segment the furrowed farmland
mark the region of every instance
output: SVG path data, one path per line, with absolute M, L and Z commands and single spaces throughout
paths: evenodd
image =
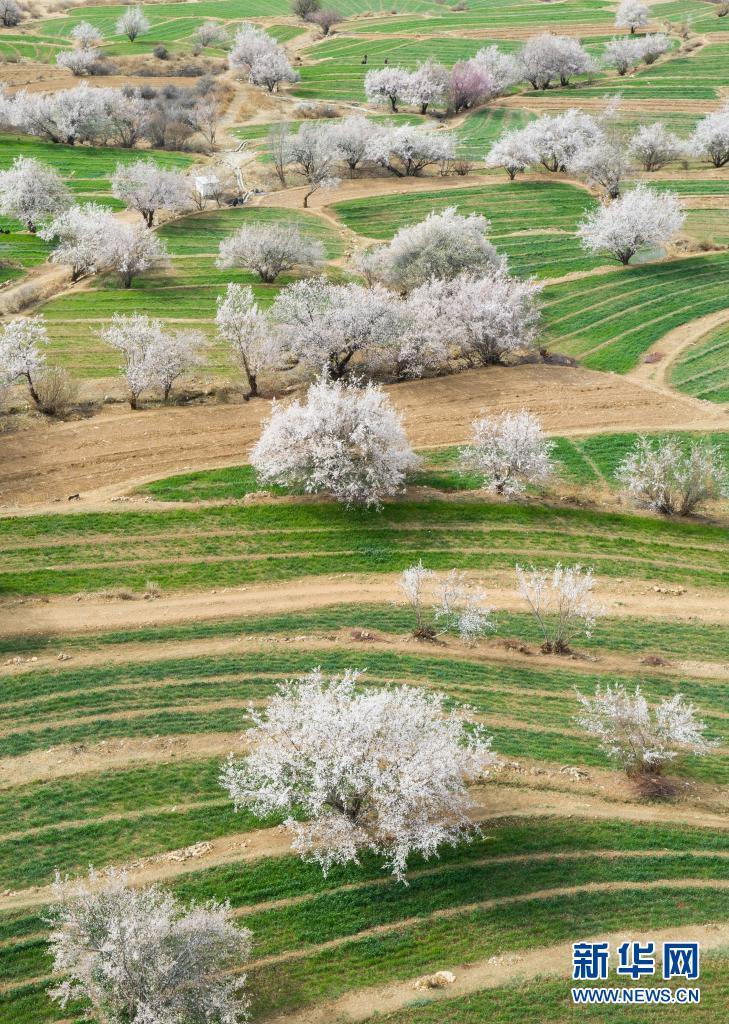
M 729 997 L 729 2 L 718 0 L 290 0 L 204 0 L 82 5 L 70 0 L 0 1 L 0 1024 L 570 1024 L 574 1021 L 725 1024 Z

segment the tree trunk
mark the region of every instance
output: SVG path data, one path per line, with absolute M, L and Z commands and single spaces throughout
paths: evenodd
M 28 384 L 29 392 L 36 406 L 40 405 L 39 397 L 33 383 L 31 375 L 28 373 L 26 377 Z
M 153 226 L 153 223 L 155 211 L 153 210 L 143 210 L 142 213 L 144 219 L 147 227 L 150 228 Z
M 397 98 L 392 96 L 389 96 L 390 100 L 392 109 L 392 112 L 396 113 L 398 112 L 397 103 Z
M 120 277 L 123 288 L 128 289 L 131 287 L 133 276 L 132 272 L 126 271 L 128 272 L 120 272 Z

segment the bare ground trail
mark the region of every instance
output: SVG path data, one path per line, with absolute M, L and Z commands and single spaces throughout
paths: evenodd
M 82 601 L 66 597 L 36 600 L 8 601 L 2 605 L 2 632 L 4 636 L 55 635 L 61 637 L 85 632 L 162 626 L 190 622 L 214 621 L 251 615 L 287 613 L 351 604 L 401 603 L 402 595 L 397 577 L 390 574 L 313 577 L 283 583 L 253 584 L 238 588 L 166 594 L 154 601 L 111 601 L 90 596 Z M 597 593 L 608 615 L 686 621 L 700 620 L 720 624 L 729 623 L 729 595 L 723 590 L 691 588 L 684 593 L 656 591 L 650 581 L 622 579 L 618 581 L 601 580 Z M 493 572 L 477 578 L 488 587 L 489 603 L 502 610 L 524 610 L 524 601 L 515 590 L 513 573 Z M 124 645 L 124 658 L 128 657 L 135 645 Z M 104 658 L 113 658 L 112 652 L 104 652 Z M 174 650 L 182 650 L 176 640 Z
M 120 406 L 107 407 L 96 417 L 59 424 L 44 422 L 2 438 L 3 457 L 0 472 L 0 514 L 34 509 L 60 511 L 58 504 L 77 491 L 83 497 L 73 508 L 99 508 L 135 487 L 168 474 L 244 463 L 270 407 L 268 400 L 241 404 L 154 408 L 135 412 Z M 644 382 L 585 369 L 540 365 L 472 370 L 453 376 L 393 385 L 387 388 L 397 408 L 404 414 L 409 438 L 415 447 L 442 446 L 465 441 L 473 418 L 484 410 L 494 412 L 527 408 L 541 419 L 547 431 L 556 435 L 584 435 L 603 432 L 675 429 L 720 430 L 729 426 L 725 410 L 690 397 L 671 393 Z
M 658 804 L 620 803 L 592 795 L 504 785 L 496 782 L 472 791 L 477 803 L 473 813 L 474 820 L 485 822 L 505 818 L 569 816 L 589 820 L 617 820 L 636 822 L 658 822 L 724 830 L 729 829 L 729 816 L 684 804 Z M 197 855 L 190 855 L 183 851 L 171 851 L 133 862 L 128 867 L 129 881 L 134 885 L 144 885 L 157 881 L 168 881 L 190 872 L 222 864 L 245 863 L 265 857 L 285 855 L 290 849 L 290 837 L 281 827 L 231 835 L 206 842 Z M 0 912 L 42 905 L 52 898 L 52 886 L 37 886 L 0 895 Z M 722 883 L 729 887 L 729 880 Z
M 387 985 L 357 990 L 335 999 L 293 1013 L 267 1018 L 267 1024 L 331 1024 L 334 1020 L 340 1024 L 359 1024 L 381 1014 L 391 1013 L 403 1008 L 417 999 L 419 1003 L 449 1000 L 482 991 L 508 986 L 512 988 L 520 983 L 541 978 L 565 977 L 565 993 L 572 970 L 572 943 L 563 943 L 552 946 L 513 952 L 465 965 L 441 964 L 438 969 L 454 970 L 456 981 L 444 989 L 416 990 L 415 978 Z M 681 935 L 688 941 L 698 941 L 704 951 L 723 949 L 729 942 L 729 926 L 721 924 L 681 927 Z M 660 950 L 662 942 L 675 938 L 675 929 L 641 931 L 641 941 L 653 941 Z M 627 938 L 634 938 L 633 931 L 590 935 L 587 941 L 607 941 L 613 949 Z
M 719 327 L 729 323 L 729 308 L 701 317 L 673 329 L 652 345 L 645 354 L 642 362 L 626 375 L 628 379 L 643 383 L 650 383 L 669 393 L 677 393 L 670 387 L 670 377 L 673 366 L 684 352 L 701 341 L 709 334 Z M 658 361 L 651 361 L 651 357 L 661 357 Z

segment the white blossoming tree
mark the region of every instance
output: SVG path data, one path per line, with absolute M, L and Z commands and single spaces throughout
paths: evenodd
M 604 63 L 608 66 L 616 69 L 619 76 L 623 77 L 640 63 L 644 55 L 642 40 L 627 37 L 611 39 L 605 46 L 603 54 Z
M 284 221 L 246 225 L 240 228 L 235 234 L 221 242 L 216 265 L 222 269 L 241 267 L 255 271 L 265 283 L 271 283 L 283 272 L 298 268 L 312 268 L 321 265 L 324 260 L 324 248 L 321 242 L 302 233 L 296 224 Z
M 341 183 L 335 172 L 340 156 L 336 143 L 336 136 L 327 128 L 304 122 L 295 134 L 288 136 L 286 140 L 285 161 L 303 180 L 305 189 L 302 205 L 307 208 L 310 197 L 319 190 L 329 190 L 337 188 Z
M 275 811 L 303 809 L 305 821 L 287 820 L 286 826 L 293 836 L 293 849 L 305 859 L 319 862 L 325 874 L 336 864 L 359 863 L 359 854 L 367 850 L 384 859 L 385 867 L 403 881 L 411 853 L 432 857 L 441 845 L 465 840 L 476 831 L 468 814 L 473 805 L 466 784 L 485 773 L 493 761 L 488 738 L 479 726 L 468 731 L 460 714 L 445 711 L 443 695 L 407 687 L 358 690 L 359 672 L 351 671 L 328 680 L 317 669 L 304 678 L 281 685 L 263 714 L 251 709 L 255 727 L 247 733 L 252 752 L 240 762 L 231 757 L 223 769 L 221 781 L 237 807 L 248 807 L 261 816 Z
M 7 27 L 13 27 L 17 25 L 21 22 L 23 15 L 23 8 L 14 0 L 0 0 L 0 25 Z
M 517 140 L 526 146 L 528 151 L 536 153 L 537 160 L 550 172 L 564 171 L 577 152 L 596 145 L 604 139 L 604 132 L 601 124 L 597 118 L 576 109 L 570 109 L 561 114 L 551 115 L 542 115 L 514 134 Z
M 249 73 L 249 82 L 254 85 L 265 87 L 269 93 L 277 92 L 279 87 L 283 83 L 295 83 L 299 81 L 300 75 L 291 65 L 285 53 L 282 48 L 278 47 L 257 57 L 251 66 Z
M 92 74 L 101 56 L 100 51 L 93 49 L 80 47 L 69 51 L 60 51 L 56 57 L 56 63 L 58 67 L 69 70 L 75 77 L 80 77 Z
M 670 41 L 667 35 L 663 33 L 652 33 L 642 36 L 640 40 L 641 54 L 646 64 L 652 64 L 663 54 L 669 50 L 670 46 Z
M 632 137 L 629 143 L 628 152 L 646 171 L 654 171 L 660 169 L 668 163 L 687 155 L 687 146 L 678 136 L 667 130 L 664 124 L 657 122 L 650 125 L 641 126 Z
M 163 393 L 164 402 L 168 400 L 174 382 L 193 366 L 201 362 L 206 340 L 198 333 L 189 331 L 166 332 L 161 322 L 140 314 L 128 315 L 114 314 L 109 326 L 99 332 L 101 339 L 121 353 L 124 359 L 124 370 L 129 392 L 130 407 L 135 410 L 144 391 L 157 388 Z
M 298 81 L 298 73 L 291 67 L 285 52 L 275 39 L 263 29 L 250 23 L 244 23 L 236 34 L 228 59 L 231 70 L 245 74 L 253 85 L 263 86 L 270 92 L 276 91 L 280 83 Z
M 380 130 L 376 123 L 360 114 L 352 114 L 339 121 L 329 129 L 331 142 L 336 149 L 338 156 L 348 167 L 350 176 L 354 176 L 357 171 L 366 160 L 369 146 L 374 134 Z
M 484 416 L 473 421 L 471 437 L 467 446 L 461 450 L 460 466 L 462 472 L 477 474 L 486 490 L 509 497 L 516 497 L 522 494 L 528 485 L 544 485 L 553 476 L 554 466 L 552 455 L 555 446 L 544 434 L 539 420 L 526 411 L 515 413 L 505 413 L 499 416 Z
M 112 871 L 100 876 L 92 871 L 87 881 L 56 883 L 56 901 L 50 913 L 50 944 L 54 973 L 62 979 L 49 993 L 64 1008 L 77 998 L 90 1001 L 93 1018 L 105 1024 L 237 1024 L 247 1019 L 247 1001 L 244 995 L 245 977 L 231 975 L 231 968 L 238 968 L 250 958 L 251 931 L 236 927 L 230 918 L 230 906 L 212 901 L 186 906 L 159 886 L 132 889 L 124 873 Z
M 512 87 L 522 80 L 522 71 L 518 59 L 513 55 L 504 53 L 497 46 L 493 45 L 478 51 L 473 60 L 483 66 L 489 74 L 492 85 L 492 95 L 497 96 L 504 95 Z
M 101 248 L 99 269 L 109 270 L 117 273 L 122 287 L 130 288 L 135 277 L 149 270 L 166 266 L 169 258 L 168 251 L 164 242 L 158 235 L 140 224 L 134 225 L 115 220 L 115 227 L 106 238 L 98 240 Z
M 450 280 L 465 272 L 475 275 L 495 269 L 505 269 L 506 261 L 487 238 L 491 223 L 483 215 L 473 213 L 463 217 L 453 205 L 440 212 L 432 212 L 422 221 L 412 226 L 401 228 L 391 241 L 377 249 L 379 273 L 386 284 L 403 292 L 409 291 L 434 279 Z
M 362 388 L 340 381 L 332 381 L 322 378 L 310 386 L 304 403 L 297 400 L 286 406 L 275 405 L 259 440 L 251 452 L 251 461 L 262 484 L 271 483 L 299 489 L 309 493 L 326 493 L 345 505 L 378 506 L 383 498 L 400 492 L 407 476 L 419 463 L 407 440 L 400 416 L 396 413 L 384 391 L 371 383 Z
M 86 275 L 106 268 L 105 257 L 108 241 L 116 236 L 118 221 L 110 210 L 96 203 L 71 206 L 57 215 L 38 232 L 39 237 L 56 244 L 49 258 L 52 263 L 71 265 L 73 282 Z
M 520 77 L 526 79 L 534 89 L 547 90 L 554 79 L 558 79 L 562 86 L 568 85 L 571 78 L 578 74 L 582 74 L 595 68 L 592 58 L 577 39 L 545 32 L 527 40 L 517 56 L 520 69 Z
M 129 6 L 116 22 L 116 30 L 117 34 L 126 36 L 132 42 L 141 35 L 145 34 L 150 31 L 151 25 L 149 20 L 146 16 L 141 5 Z
M 71 194 L 60 176 L 55 169 L 34 158 L 18 156 L 8 170 L 0 171 L 0 213 L 20 221 L 29 232 L 34 233 L 42 221 L 57 214 L 71 205 Z
M 269 321 L 256 302 L 251 287 L 230 283 L 225 294 L 217 297 L 216 323 L 219 335 L 231 346 L 237 361 L 245 373 L 249 391 L 247 398 L 255 397 L 259 394 L 258 385 L 259 374 L 272 365 L 278 352 L 278 343 Z
M 377 361 L 376 352 L 389 349 L 396 340 L 401 329 L 402 312 L 396 296 L 386 288 L 378 285 L 369 288 L 353 283 L 340 285 L 332 283 L 322 276 L 295 282 L 280 292 L 271 309 L 272 322 L 277 326 L 284 346 L 298 362 L 318 373 L 323 369 L 331 379 L 339 379 L 346 373 L 354 356 L 361 352 L 368 360 Z
M 710 114 L 698 121 L 690 143 L 691 149 L 695 156 L 702 159 L 707 159 L 716 167 L 721 167 L 729 163 L 729 103 L 721 109 Z
M 411 293 L 411 299 L 420 309 L 420 321 L 424 331 L 446 343 L 469 367 L 499 363 L 508 353 L 531 350 L 538 335 L 540 321 L 539 296 L 541 288 L 537 282 L 513 277 L 498 268 L 476 277 L 464 274 L 450 281 L 434 279 Z
M 419 176 L 426 167 L 453 159 L 455 155 L 455 140 L 452 132 L 425 131 L 410 125 L 402 125 L 384 129 L 373 135 L 368 153 L 369 159 L 399 177 Z
M 638 505 L 666 515 L 690 515 L 705 501 L 729 496 L 729 474 L 720 449 L 706 439 L 683 442 L 679 437 L 654 438 L 640 437 L 632 449 L 618 467 L 616 477 L 623 485 L 628 496 Z
M 429 60 L 418 66 L 416 70 L 409 75 L 406 90 L 406 102 L 418 107 L 421 114 L 425 115 L 429 108 L 444 101 L 448 93 L 450 82 L 450 74 L 445 65 Z
M 562 654 L 569 652 L 571 643 L 580 633 L 589 638 L 593 633 L 597 620 L 603 613 L 603 609 L 593 597 L 595 580 L 591 570 L 583 570 L 580 565 L 563 566 L 559 562 L 550 573 L 532 568 L 528 571 L 517 564 L 516 573 L 519 592 L 528 604 L 543 636 L 542 651 L 546 653 Z
M 405 570 L 400 577 L 400 587 L 413 613 L 414 619 L 413 635 L 418 639 L 435 640 L 438 636 L 450 631 L 456 631 L 463 642 L 472 647 L 478 639 L 495 629 L 491 608 L 487 605 L 485 591 L 470 582 L 465 574 L 453 569 L 444 577 L 440 577 L 435 572 L 424 567 L 421 560 Z
M 398 112 L 398 102 L 407 100 L 410 94 L 411 75 L 407 70 L 394 66 L 389 66 L 378 69 L 373 69 L 367 72 L 364 82 L 365 93 L 368 101 L 375 105 L 389 105 L 392 112 Z
M 75 25 L 70 34 L 76 45 L 82 49 L 96 49 L 102 45 L 103 37 L 98 27 L 86 21 L 81 21 Z
M 40 405 L 40 399 L 36 389 L 36 385 L 45 368 L 45 354 L 43 350 L 49 340 L 43 316 L 11 319 L 0 329 L 0 388 L 5 388 L 19 380 L 23 380 L 27 383 L 29 392 L 36 405 Z
M 643 28 L 649 23 L 650 17 L 650 10 L 647 4 L 641 0 L 621 0 L 616 12 L 615 23 L 616 27 L 629 29 L 631 34 L 635 33 L 638 28 Z
M 488 168 L 500 167 L 505 170 L 510 180 L 514 180 L 518 173 L 522 173 L 531 165 L 539 162 L 540 158 L 538 152 L 520 130 L 511 130 L 503 134 L 491 147 L 485 158 L 485 163 Z
M 579 149 L 567 164 L 567 171 L 585 178 L 590 185 L 601 187 L 609 198 L 615 199 L 620 196 L 623 182 L 630 173 L 632 168 L 631 160 L 623 145 L 611 140 L 605 139 Z
M 124 203 L 130 209 L 138 211 L 142 216 L 147 227 L 152 227 L 157 211 L 162 210 L 178 213 L 193 209 L 189 179 L 178 173 L 160 168 L 153 160 L 140 160 L 130 164 L 118 164 L 111 180 L 113 195 Z
M 227 30 L 223 24 L 212 20 L 205 22 L 199 26 L 193 36 L 193 41 L 202 48 L 212 47 L 219 48 L 226 48 L 230 41 Z
M 585 250 L 590 253 L 607 253 L 626 265 L 640 249 L 664 247 L 683 226 L 685 219 L 678 196 L 674 193 L 658 191 L 640 183 L 607 206 L 601 206 L 589 213 L 579 226 L 577 233 Z
M 639 687 L 631 694 L 620 684 L 597 687 L 593 697 L 586 697 L 578 691 L 578 697 L 583 709 L 576 718 L 577 724 L 598 741 L 603 751 L 629 775 L 634 776 L 660 774 L 666 765 L 685 755 L 703 756 L 715 745 L 705 737 L 705 724 L 697 718 L 695 707 L 678 694 L 664 698 L 652 709 Z

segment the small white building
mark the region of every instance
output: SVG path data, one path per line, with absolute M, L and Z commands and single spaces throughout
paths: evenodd
M 212 198 L 217 194 L 220 184 L 218 177 L 214 175 L 197 175 L 195 178 L 195 189 L 200 196 L 205 199 Z

